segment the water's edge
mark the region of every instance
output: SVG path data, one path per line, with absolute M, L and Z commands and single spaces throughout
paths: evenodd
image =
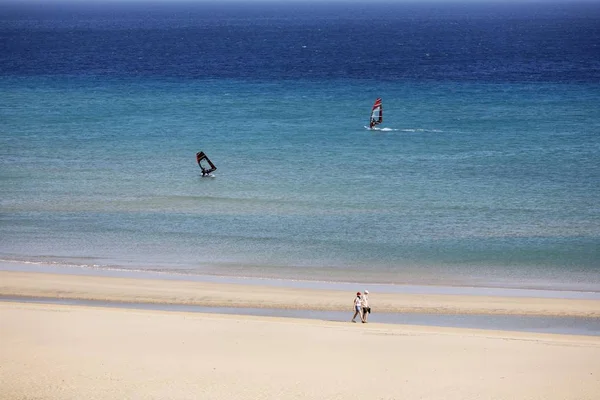
M 120 269 L 102 268 L 90 268 L 75 266 L 0 261 L 0 271 L 51 273 L 72 275 L 89 276 L 115 277 L 139 279 L 175 280 L 232 284 L 259 285 L 307 289 L 348 291 L 351 295 L 358 290 L 368 289 L 372 292 L 385 293 L 412 294 L 424 294 L 488 296 L 544 298 L 600 300 L 600 292 L 577 290 L 553 290 L 518 288 L 494 287 L 423 285 L 369 284 L 350 282 L 344 282 L 301 280 L 205 275 Z

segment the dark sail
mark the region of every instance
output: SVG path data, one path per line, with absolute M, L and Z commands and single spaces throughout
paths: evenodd
M 196 155 L 197 162 L 202 171 L 202 175 L 205 176 L 209 175 L 211 173 L 217 169 L 216 167 L 211 161 L 205 154 L 204 152 L 197 152 Z

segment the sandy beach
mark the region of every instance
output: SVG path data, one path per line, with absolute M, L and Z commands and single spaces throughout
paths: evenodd
M 27 303 L 16 301 L 0 302 L 0 399 L 345 399 L 578 399 L 596 399 L 600 389 L 600 337 L 413 326 L 373 323 L 365 324 L 301 319 L 227 315 Z M 348 293 L 253 286 L 12 272 L 0 272 L 0 294 L 123 301 L 143 301 L 214 305 L 298 307 L 313 307 L 317 309 L 348 309 Z M 422 301 L 428 310 L 448 310 L 567 315 L 593 315 L 599 311 L 597 302 L 553 299 L 465 298 L 461 296 L 435 296 L 381 295 L 372 297 L 373 304 L 381 308 L 406 310 Z
M 0 398 L 5 399 L 321 399 L 560 399 L 596 399 L 600 389 L 600 340 L 594 337 L 514 333 L 441 328 L 333 322 L 244 316 L 233 316 L 15 303 L 0 303 L 0 360 Z

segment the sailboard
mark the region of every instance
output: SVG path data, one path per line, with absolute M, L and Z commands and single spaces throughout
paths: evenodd
M 383 114 L 382 99 L 378 97 L 375 101 L 371 111 L 369 124 L 369 128 L 372 129 L 377 125 L 381 124 L 383 120 Z
M 204 152 L 201 151 L 196 153 L 196 159 L 199 166 L 202 171 L 202 177 L 211 176 L 212 171 L 213 173 L 217 168 L 212 162 L 206 155 Z

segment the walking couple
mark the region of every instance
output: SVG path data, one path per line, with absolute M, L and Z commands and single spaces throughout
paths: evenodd
M 354 300 L 354 314 L 352 318 L 352 322 L 356 322 L 355 319 L 359 315 L 362 323 L 367 323 L 368 315 L 371 311 L 369 306 L 368 297 L 369 291 L 365 290 L 363 295 L 361 292 L 357 292 L 356 296 Z

